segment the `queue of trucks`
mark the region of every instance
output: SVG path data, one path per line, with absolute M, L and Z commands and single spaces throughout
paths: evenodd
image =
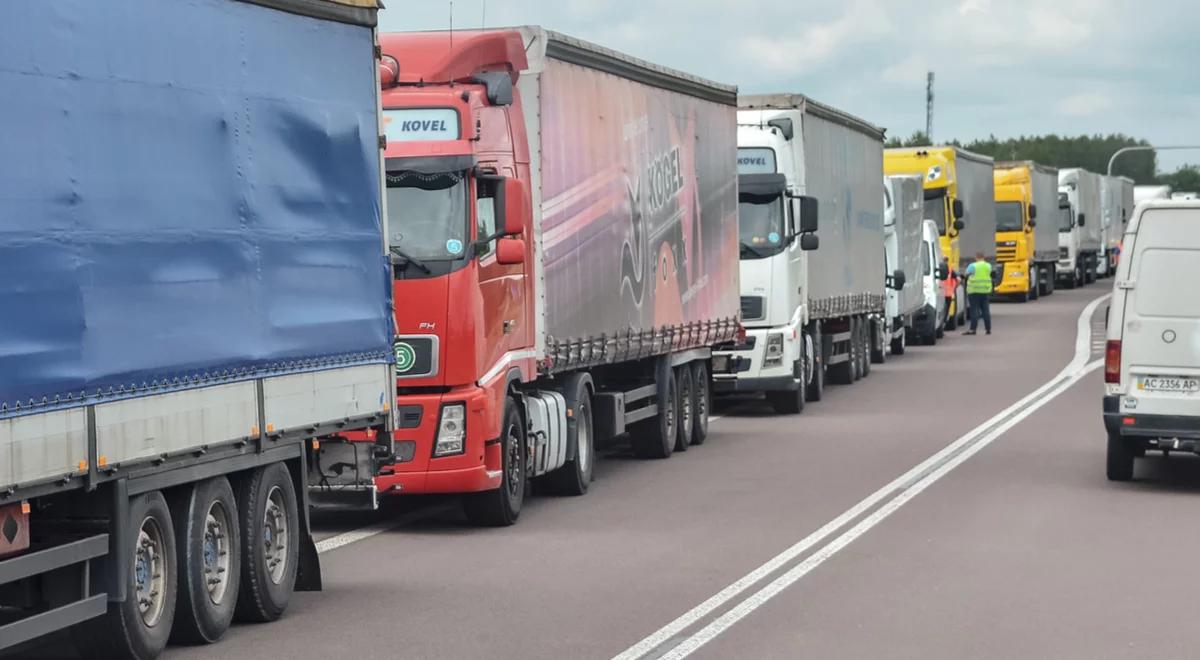
M 1078 170 L 1058 171 L 1030 162 L 1003 163 L 951 146 L 885 150 L 883 128 L 796 93 L 756 96 L 538 27 L 447 33 L 378 34 L 376 0 L 114 0 L 63 23 L 48 3 L 13 3 L 0 6 L 0 43 L 16 46 L 0 74 L 13 102 L 0 106 L 0 138 L 11 150 L 0 179 L 2 300 L 11 321 L 0 325 L 0 652 L 67 628 L 85 655 L 152 659 L 169 643 L 215 643 L 235 620 L 270 621 L 282 615 L 294 590 L 320 590 L 321 574 L 308 511 L 373 510 L 384 496 L 459 494 L 468 520 L 488 527 L 516 524 L 530 489 L 579 496 L 589 489 L 598 448 L 627 444 L 638 457 L 662 459 L 705 442 L 715 396 L 763 398 L 779 414 L 796 414 L 822 398 L 826 383 L 851 384 L 913 343 L 931 344 L 967 320 L 962 272 L 978 253 L 997 263 L 998 293 L 1028 301 L 1111 271 L 1120 247 L 1100 231 L 1131 218 L 1132 185 Z

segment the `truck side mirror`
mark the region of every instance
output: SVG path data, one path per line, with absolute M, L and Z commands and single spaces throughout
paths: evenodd
M 808 196 L 799 196 L 798 198 L 800 211 L 798 225 L 798 233 L 805 234 L 816 232 L 819 226 L 819 204 L 816 198 Z
M 804 233 L 799 236 L 801 250 L 806 251 L 811 251 L 819 249 L 819 238 L 817 235 L 810 233 Z
M 529 214 L 528 190 L 524 182 L 513 178 L 504 178 L 499 189 L 501 197 L 498 201 L 497 208 L 503 215 L 497 219 L 497 228 L 502 235 L 509 236 L 517 235 L 522 233 L 525 225 L 525 219 Z
M 1086 215 L 1083 213 L 1079 213 L 1077 217 L 1077 225 L 1081 227 L 1085 225 L 1085 219 Z
M 1027 231 L 1028 232 L 1035 228 L 1036 228 L 1037 225 L 1036 220 L 1032 219 L 1029 221 L 1029 225 Z
M 960 219 L 956 219 L 953 224 L 954 229 L 957 231 L 962 231 L 965 227 L 965 222 Z
M 892 275 L 891 279 L 892 288 L 897 291 L 902 290 L 906 284 L 906 275 L 903 270 L 896 269 Z
M 1029 204 L 1029 216 L 1031 221 L 1037 219 L 1037 206 L 1034 204 Z M 1030 224 L 1032 227 L 1033 225 L 1032 221 Z
M 960 219 L 964 218 L 966 214 L 964 205 L 962 201 L 958 199 L 954 199 L 952 205 L 952 212 L 955 219 Z
M 524 240 L 517 238 L 500 238 L 497 242 L 496 253 L 497 263 L 504 265 L 515 265 L 524 263 L 525 257 L 525 244 Z

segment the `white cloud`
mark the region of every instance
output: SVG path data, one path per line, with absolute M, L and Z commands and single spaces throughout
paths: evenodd
M 838 55 L 861 44 L 877 39 L 891 32 L 892 27 L 885 9 L 879 3 L 860 0 L 852 3 L 844 14 L 826 22 L 815 22 L 794 33 L 775 36 L 760 33 L 742 38 L 739 42 L 739 51 L 754 63 L 780 72 L 801 73 L 833 64 Z
M 1085 117 L 1098 114 L 1111 108 L 1113 104 L 1112 99 L 1104 93 L 1098 92 L 1083 92 L 1064 97 L 1058 103 L 1056 109 L 1059 114 L 1069 117 Z

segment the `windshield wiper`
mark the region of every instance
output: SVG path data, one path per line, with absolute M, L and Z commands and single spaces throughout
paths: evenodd
M 743 242 L 744 243 L 740 243 L 740 256 L 745 257 L 747 253 L 757 258 L 766 258 L 765 254 L 756 248 Z
M 407 254 L 397 246 L 390 246 L 389 249 L 392 254 L 401 259 L 398 261 L 394 261 L 394 265 L 400 266 L 402 269 L 406 268 L 409 264 L 413 265 L 427 274 L 432 274 L 432 270 L 423 262 Z

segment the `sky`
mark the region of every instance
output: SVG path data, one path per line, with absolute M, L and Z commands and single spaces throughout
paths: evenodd
M 887 0 L 453 0 L 455 28 L 537 24 L 660 64 L 736 86 L 746 93 L 799 92 L 887 128 L 889 135 L 907 136 L 925 127 L 926 72 L 935 72 L 934 139 L 940 140 L 1044 134 L 1125 133 L 1161 145 L 1200 145 L 1200 3 L 1196 0 L 928 0 L 904 3 Z M 450 25 L 451 0 L 386 0 L 380 27 L 386 31 L 445 29 Z M 1159 152 L 1159 170 L 1171 171 L 1183 163 L 1200 163 L 1200 151 Z

